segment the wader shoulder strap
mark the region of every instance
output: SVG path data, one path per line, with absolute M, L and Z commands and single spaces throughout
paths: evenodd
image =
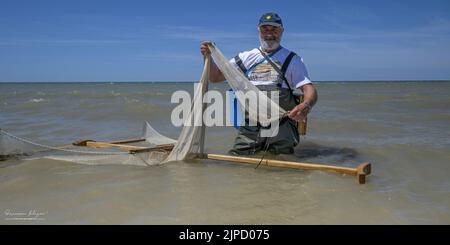
M 300 103 L 299 97 L 298 99 L 293 93 L 293 91 L 290 86 L 290 85 L 285 76 L 285 73 L 286 71 L 282 72 L 278 66 L 260 49 L 258 47 L 258 49 L 263 56 L 265 58 L 266 58 L 269 63 L 280 75 L 283 80 L 286 84 L 289 89 L 291 95 L 294 99 L 297 105 L 298 104 Z M 295 54 L 294 52 L 291 52 L 286 59 L 283 65 L 287 71 L 287 68 L 288 67 L 290 62 Z
M 292 93 L 291 85 L 289 85 L 289 83 L 284 74 L 277 65 L 275 65 L 270 57 L 265 54 L 261 49 L 258 49 L 264 57 L 275 70 L 276 71 L 280 74 L 282 80 L 283 79 L 286 83 L 286 84 L 291 92 Z M 286 63 L 286 60 L 283 65 L 283 67 Z
M 292 59 L 296 54 L 295 52 L 290 52 L 290 53 L 285 60 L 282 66 L 281 71 L 284 78 L 286 73 L 286 72 Z
M 236 55 L 234 58 L 236 63 L 240 69 L 245 75 L 247 71 L 247 70 L 245 66 L 244 66 L 242 61 L 239 56 L 240 55 Z

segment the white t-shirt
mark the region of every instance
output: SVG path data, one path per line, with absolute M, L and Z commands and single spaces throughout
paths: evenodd
M 269 85 L 276 84 L 278 80 L 282 81 L 282 87 L 287 88 L 286 83 L 281 78 L 279 74 L 263 56 L 257 48 L 249 51 L 239 53 L 239 57 L 247 70 L 246 77 L 255 85 Z M 302 58 L 297 55 L 295 55 L 292 59 L 286 71 L 285 76 L 288 81 L 291 88 L 299 88 L 306 84 L 312 83 L 309 77 L 306 67 L 303 62 Z M 290 51 L 282 46 L 281 49 L 272 54 L 267 54 L 276 65 L 279 66 L 280 70 Z M 241 71 L 234 58 L 229 61 L 238 69 Z

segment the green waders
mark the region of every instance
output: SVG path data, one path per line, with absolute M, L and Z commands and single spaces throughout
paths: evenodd
M 246 112 L 246 122 L 245 126 L 240 126 L 233 147 L 228 153 L 232 155 L 251 155 L 267 148 L 268 151 L 274 154 L 291 154 L 294 152 L 294 148 L 299 142 L 299 135 L 297 129 L 296 122 L 288 118 L 287 117 L 280 121 L 278 134 L 273 137 L 260 137 L 260 131 L 265 128 L 258 123 L 257 126 L 248 126 L 248 116 Z M 279 105 L 286 111 L 291 110 L 297 105 L 288 88 L 281 88 L 276 85 L 261 85 L 257 87 L 262 91 L 267 91 L 267 94 L 270 98 L 270 91 L 280 91 L 279 100 Z

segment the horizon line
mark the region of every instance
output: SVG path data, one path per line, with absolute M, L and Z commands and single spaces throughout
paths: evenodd
M 188 80 L 190 81 L 183 81 L 13 81 L 0 81 L 0 83 L 195 83 L 199 81 Z M 431 80 L 423 79 L 414 80 L 402 79 L 386 79 L 382 80 L 319 80 L 313 81 L 313 83 L 328 82 L 450 82 L 450 79 L 429 79 Z M 217 83 L 222 83 L 221 81 Z

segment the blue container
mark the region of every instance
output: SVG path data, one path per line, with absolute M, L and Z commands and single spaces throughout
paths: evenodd
M 245 120 L 244 119 L 244 114 L 241 108 L 234 92 L 231 88 L 226 92 L 228 100 L 229 115 L 226 116 L 232 121 L 230 123 L 232 124 L 234 128 L 239 129 L 240 126 L 244 125 Z

